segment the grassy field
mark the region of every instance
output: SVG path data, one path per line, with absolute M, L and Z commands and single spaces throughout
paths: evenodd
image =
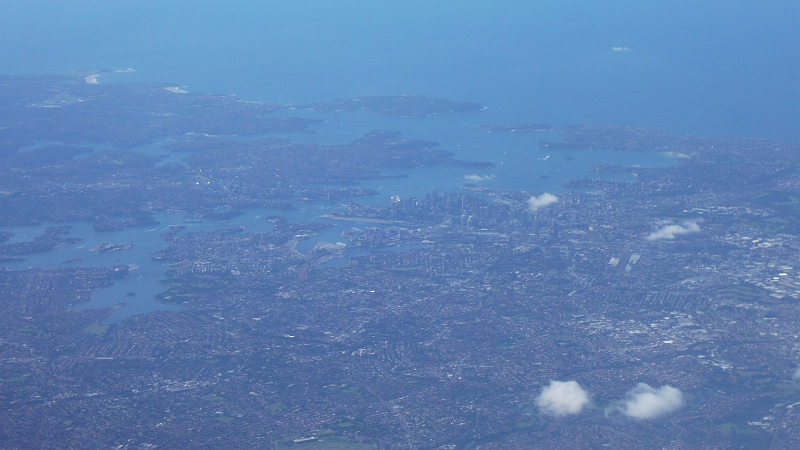
M 367 446 L 345 441 L 332 439 L 322 439 L 320 440 L 306 443 L 285 445 L 278 443 L 275 448 L 281 449 L 304 450 L 371 450 L 374 448 Z
M 98 324 L 92 324 L 85 327 L 84 331 L 90 334 L 93 334 L 99 337 L 105 334 L 109 328 L 109 326 L 102 325 Z
M 756 286 L 745 284 L 741 284 L 717 291 L 717 296 L 727 297 L 735 300 L 748 302 L 761 301 L 770 301 L 774 300 L 769 296 L 767 291 Z
M 558 334 L 554 334 L 550 336 L 553 341 L 558 342 L 573 342 L 577 339 L 575 337 L 569 334 L 564 333 L 560 333 Z
M 286 409 L 285 405 L 280 402 L 276 402 L 278 403 L 273 403 L 268 405 L 266 408 L 268 414 L 272 416 L 275 416 L 279 414 Z
M 24 376 L 7 377 L 9 378 L 0 379 L 0 383 L 16 383 L 23 382 L 27 380 L 28 375 L 22 375 Z

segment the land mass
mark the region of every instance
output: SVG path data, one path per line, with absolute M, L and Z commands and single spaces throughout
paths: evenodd
M 210 114 L 264 111 L 265 105 L 244 105 L 231 97 L 183 94 L 156 84 L 108 87 L 56 77 L 14 78 L 2 88 L 5 149 L 0 164 L 0 224 L 87 220 L 101 230 L 147 223 L 153 211 L 172 209 L 186 214 L 186 222 L 226 220 L 250 207 L 289 205 L 309 199 L 347 198 L 329 214 L 339 220 L 368 223 L 344 231 L 338 243 L 319 243 L 303 253 L 297 243 L 324 231 L 326 224 L 294 222 L 272 215 L 273 230 L 256 234 L 241 227 L 198 232 L 175 226 L 161 236 L 165 247 L 151 257 L 169 264 L 159 301 L 184 307 L 136 316 L 116 325 L 102 322 L 114 309 L 76 310 L 99 290 L 128 276 L 129 266 L 98 268 L 71 266 L 54 269 L 0 270 L 0 413 L 2 442 L 9 448 L 315 448 L 453 449 L 562 448 L 798 448 L 800 444 L 800 386 L 796 380 L 800 289 L 800 144 L 754 139 L 713 139 L 616 126 L 548 127 L 560 136 L 559 149 L 609 149 L 674 153 L 677 164 L 659 168 L 599 166 L 587 177 L 571 179 L 556 194 L 490 189 L 475 185 L 368 205 L 355 200 L 372 192 L 356 184 L 387 169 L 461 163 L 431 142 L 404 138 L 396 132 L 375 132 L 344 145 L 303 144 L 261 137 L 247 140 L 184 134 L 200 122 L 225 135 L 268 129 L 273 119 L 213 122 Z M 542 386 L 553 380 L 575 380 L 592 393 L 593 405 L 577 415 L 553 418 L 536 405 Z M 681 394 L 681 406 L 661 416 L 639 420 L 626 417 L 620 405 L 640 383 L 674 388 Z M 179 132 L 169 149 L 188 155 L 182 163 L 159 164 L 161 157 L 125 148 L 90 150 L 75 144 L 89 137 L 125 145 Z M 30 242 L 9 242 L 11 233 L 0 234 L 0 257 L 15 258 L 63 246 L 69 229 L 56 226 Z M 52 110 L 95 101 L 107 108 L 108 129 L 88 123 L 100 110 L 76 105 L 75 115 L 24 111 L 16 123 L 8 99 L 32 109 Z M 136 128 L 158 102 L 185 106 L 182 119 L 166 119 L 149 132 Z M 95 88 L 127 93 L 121 103 L 79 94 Z M 18 143 L 50 135 L 57 144 L 19 151 Z M 632 182 L 599 178 L 603 171 L 636 171 Z M 545 129 L 517 124 L 489 128 L 494 132 Z M 130 130 L 121 128 L 115 110 L 132 120 Z M 328 264 L 352 250 L 343 266 Z M 376 101 L 375 111 L 397 110 Z M 42 95 L 41 86 L 64 85 Z M 51 117 L 35 127 L 32 117 Z

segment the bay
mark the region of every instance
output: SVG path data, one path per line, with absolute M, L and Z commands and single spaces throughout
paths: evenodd
M 541 150 L 538 145 L 538 140 L 553 140 L 553 134 L 490 132 L 477 126 L 483 122 L 480 112 L 447 114 L 413 118 L 381 117 L 365 111 L 331 114 L 304 113 L 326 121 L 314 127 L 317 133 L 280 136 L 298 141 L 332 144 L 347 143 L 374 129 L 403 129 L 406 137 L 440 142 L 440 148 L 452 152 L 460 159 L 493 162 L 495 167 L 476 171 L 455 166 L 434 166 L 405 170 L 384 170 L 384 174 L 398 177 L 363 180 L 360 185 L 377 191 L 379 195 L 356 198 L 358 202 L 387 205 L 391 196 L 424 198 L 427 192 L 463 192 L 461 186 L 467 183 L 477 183 L 487 188 L 525 191 L 533 193 L 557 192 L 564 181 L 577 177 L 599 176 L 588 171 L 593 165 L 609 163 L 631 166 L 658 167 L 676 163 L 672 157 L 658 153 L 628 153 L 606 150 Z M 28 255 L 24 261 L 0 263 L 0 267 L 12 269 L 48 269 L 68 267 L 98 267 L 127 265 L 134 268 L 126 278 L 118 281 L 112 287 L 96 291 L 93 301 L 75 307 L 79 309 L 117 307 L 104 323 L 115 323 L 132 316 L 158 310 L 175 310 L 181 307 L 155 302 L 154 296 L 166 290 L 162 282 L 169 264 L 152 260 L 151 255 L 167 246 L 161 236 L 173 225 L 186 226 L 185 233 L 243 226 L 247 232 L 272 232 L 273 224 L 265 219 L 267 215 L 281 215 L 291 222 L 323 222 L 332 225 L 315 236 L 298 243 L 296 250 L 305 254 L 321 241 L 334 242 L 346 241 L 340 234 L 354 225 L 320 218 L 340 205 L 337 201 L 311 201 L 298 203 L 296 209 L 287 211 L 270 208 L 251 209 L 230 220 L 204 220 L 200 223 L 187 223 L 177 214 L 155 214 L 158 226 L 135 227 L 113 232 L 95 232 L 87 222 L 70 223 L 70 237 L 83 238 L 83 242 L 65 246 L 49 252 Z M 61 225 L 52 223 L 26 227 L 7 227 L 0 230 L 14 232 L 11 242 L 28 241 L 41 234 L 48 226 Z M 181 155 L 168 152 L 160 146 L 168 140 L 131 150 L 163 155 L 170 161 L 180 161 Z M 131 249 L 109 253 L 89 252 L 91 248 L 105 243 L 133 245 Z M 365 249 L 351 249 L 345 257 L 331 261 L 326 267 L 344 266 L 350 258 L 370 251 Z M 107 146 L 94 146 L 97 151 L 104 150 Z M 389 248 L 395 252 L 406 248 Z M 76 263 L 64 264 L 72 259 Z

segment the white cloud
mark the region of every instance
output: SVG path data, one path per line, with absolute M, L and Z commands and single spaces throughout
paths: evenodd
M 632 50 L 632 49 L 628 47 L 612 47 L 612 51 L 619 52 L 633 51 Z
M 539 196 L 532 196 L 528 201 L 528 205 L 531 211 L 536 211 L 557 202 L 559 198 L 554 195 L 548 193 L 544 193 Z
M 493 179 L 496 177 L 493 175 L 486 175 L 471 174 L 467 175 L 464 175 L 464 179 L 467 181 L 473 182 L 488 181 Z
M 656 389 L 644 383 L 640 383 L 626 394 L 626 399 L 622 401 L 618 408 L 624 415 L 631 418 L 643 420 L 652 419 L 668 414 L 684 406 L 685 402 L 683 393 L 679 389 L 666 385 Z
M 700 228 L 695 222 L 686 221 L 681 225 L 675 225 L 675 224 L 663 226 L 663 227 L 647 236 L 646 239 L 652 241 L 652 240 L 667 239 L 673 239 L 677 236 L 701 231 Z
M 542 391 L 535 401 L 540 410 L 546 414 L 557 416 L 561 416 L 572 415 L 580 413 L 589 402 L 589 397 L 587 392 L 575 381 L 551 381 L 549 385 L 544 387 Z
M 792 380 L 795 381 L 800 381 L 800 367 L 798 367 L 794 372 L 792 376 Z

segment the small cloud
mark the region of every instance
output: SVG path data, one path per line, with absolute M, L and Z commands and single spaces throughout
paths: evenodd
M 800 367 L 798 367 L 794 372 L 792 376 L 792 380 L 795 381 L 800 381 Z
M 579 414 L 590 401 L 588 394 L 576 381 L 551 381 L 549 385 L 544 387 L 535 401 L 536 404 L 543 413 L 555 416 L 562 416 Z
M 676 236 L 699 232 L 700 228 L 695 222 L 687 221 L 680 225 L 666 225 L 646 237 L 646 240 L 650 241 L 664 239 L 674 239 Z
M 528 201 L 528 205 L 530 210 L 535 212 L 542 208 L 546 207 L 557 202 L 559 198 L 554 195 L 548 193 L 544 193 L 539 196 L 532 196 Z
M 181 94 L 185 94 L 188 92 L 177 87 L 165 87 L 164 89 L 171 92 Z
M 619 52 L 623 52 L 632 51 L 632 49 L 628 47 L 612 47 L 612 51 Z
M 470 174 L 468 175 L 464 175 L 464 179 L 467 181 L 472 182 L 476 182 L 487 181 L 491 180 L 495 178 L 495 175 L 486 175 Z
M 652 419 L 669 414 L 679 409 L 684 406 L 685 402 L 683 393 L 677 388 L 667 385 L 661 387 L 656 389 L 645 383 L 640 383 L 626 394 L 626 398 L 617 407 L 625 416 L 636 419 L 643 420 Z

